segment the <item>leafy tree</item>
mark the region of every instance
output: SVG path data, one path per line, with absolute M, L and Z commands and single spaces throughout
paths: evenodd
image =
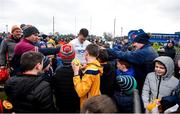
M 103 35 L 105 40 L 108 41 L 112 41 L 113 35 L 110 33 L 108 33 L 104 32 Z

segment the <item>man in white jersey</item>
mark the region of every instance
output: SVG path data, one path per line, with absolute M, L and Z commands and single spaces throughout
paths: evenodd
M 75 59 L 76 58 L 79 59 L 82 64 L 85 64 L 86 62 L 85 58 L 84 57 L 85 48 L 88 47 L 86 46 L 92 43 L 87 40 L 86 39 L 88 35 L 88 33 L 89 33 L 87 29 L 83 28 L 79 31 L 78 38 L 76 38 L 69 42 L 73 47 L 75 51 L 76 55 Z

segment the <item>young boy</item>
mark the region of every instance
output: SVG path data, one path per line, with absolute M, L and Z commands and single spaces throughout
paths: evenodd
M 85 54 L 84 56 L 87 63 L 86 67 L 84 68 L 83 73 L 82 79 L 81 79 L 79 74 L 80 66 L 78 66 L 72 62 L 72 66 L 74 73 L 74 75 L 73 80 L 75 89 L 78 94 L 78 95 L 80 98 L 80 104 L 81 108 L 84 102 L 84 101 L 93 96 L 96 96 L 101 94 L 100 91 L 100 76 L 102 75 L 103 71 L 103 70 L 100 64 L 97 60 L 96 58 L 98 57 L 99 53 L 99 47 L 97 45 L 93 44 L 89 44 L 86 48 L 85 50 Z
M 44 113 L 51 112 L 56 112 L 56 110 L 53 101 L 53 96 L 51 91 L 50 84 L 44 80 L 41 76 L 37 75 L 42 71 L 43 65 L 43 61 L 44 57 L 41 53 L 37 52 L 33 52 L 31 51 L 29 52 L 25 52 L 22 56 L 20 61 L 20 65 L 22 69 L 22 74 L 19 74 L 9 78 L 6 82 L 5 85 L 5 91 L 8 97 L 10 102 L 12 103 L 14 111 L 17 113 L 24 112 L 24 113 L 41 112 L 46 112 Z
M 117 63 L 117 67 L 118 69 L 116 71 L 116 76 L 123 75 L 128 75 L 134 77 L 134 68 L 127 62 L 123 60 L 119 60 L 118 58 Z
M 113 100 L 108 96 L 104 95 L 99 95 L 101 96 L 95 96 L 88 99 L 83 105 L 82 110 L 81 108 L 81 113 L 86 113 L 86 114 L 90 113 L 88 114 L 95 113 L 116 113 L 117 111 L 117 107 Z
M 133 113 L 134 109 L 133 111 L 134 102 L 133 99 L 134 99 L 133 94 L 133 90 L 136 89 L 137 85 L 137 83 L 134 77 L 126 75 L 120 75 L 116 77 L 116 89 L 114 93 L 114 96 L 113 97 L 116 103 L 118 108 L 118 112 L 121 113 Z M 143 104 L 141 101 L 141 104 L 139 105 L 143 106 Z M 142 108 L 142 113 L 143 111 L 143 107 Z M 141 99 L 139 100 L 143 101 Z
M 154 60 L 155 66 L 154 72 L 148 74 L 146 78 L 142 92 L 142 96 L 145 108 L 147 105 L 155 99 L 161 99 L 162 97 L 169 96 L 171 95 L 173 90 L 177 87 L 178 83 L 178 79 L 173 76 L 174 70 L 174 64 L 173 60 L 169 57 L 165 56 L 160 56 Z
M 54 90 L 54 94 L 56 99 L 56 105 L 59 110 L 58 111 L 58 112 L 63 113 L 78 113 L 80 109 L 79 104 L 80 106 L 80 100 L 74 88 L 73 80 L 74 74 L 71 64 L 71 62 L 75 57 L 75 52 L 72 47 L 71 45 L 67 44 L 63 45 L 62 44 L 61 49 L 59 55 L 61 57 L 63 65 L 57 68 L 55 74 L 52 79 L 52 86 Z

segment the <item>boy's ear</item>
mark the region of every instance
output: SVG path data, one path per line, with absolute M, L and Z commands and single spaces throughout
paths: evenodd
M 36 70 L 42 70 L 42 66 L 43 67 L 41 63 L 38 63 L 35 67 Z
M 86 56 L 90 55 L 89 54 L 86 50 L 84 54 L 86 55 L 84 56 Z

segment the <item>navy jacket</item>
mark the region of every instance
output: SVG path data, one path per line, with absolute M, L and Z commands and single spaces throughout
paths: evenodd
M 134 111 L 134 99 L 133 95 L 127 95 L 122 93 L 118 91 L 115 91 L 113 98 L 114 102 L 115 101 L 118 108 L 118 113 L 133 113 Z M 140 99 L 140 103 L 141 111 L 143 114 L 144 110 L 143 103 L 141 98 Z

